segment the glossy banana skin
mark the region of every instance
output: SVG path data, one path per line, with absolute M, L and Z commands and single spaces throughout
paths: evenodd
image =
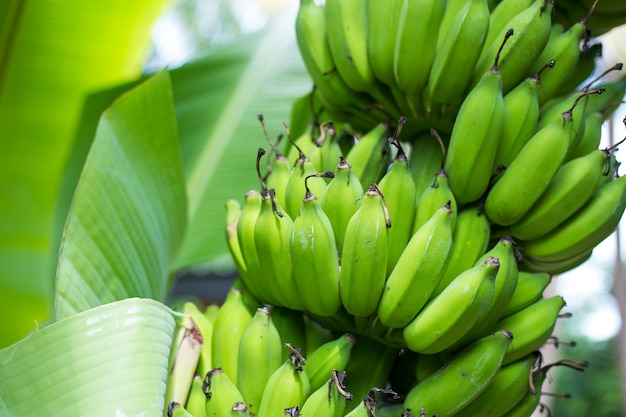
M 374 185 L 365 192 L 362 205 L 353 216 L 347 226 L 341 262 L 340 283 L 340 292 L 342 304 L 350 314 L 360 317 L 368 317 L 375 312 L 384 287 L 388 256 L 388 226 L 381 195 Z
M 310 382 L 311 390 L 316 390 L 328 382 L 333 370 L 345 370 L 350 358 L 352 349 L 357 341 L 353 334 L 346 333 L 336 338 L 327 342 L 318 347 L 308 355 L 307 360 L 308 377 Z
M 203 390 L 207 398 L 206 407 L 206 413 L 207 417 L 227 417 L 232 409 L 233 405 L 238 402 L 244 402 L 243 396 L 235 384 L 221 368 L 215 368 L 208 373 L 205 377 L 203 385 Z
M 584 254 L 592 249 L 603 240 L 612 233 L 622 216 L 626 202 L 626 177 L 621 177 L 600 186 L 590 200 L 569 219 L 560 225 L 549 234 L 538 239 L 520 243 L 520 249 L 524 255 L 538 260 L 551 261 L 560 261 Z
M 413 351 L 428 354 L 441 352 L 451 347 L 471 329 L 488 306 L 494 294 L 494 281 L 500 266 L 498 259 L 489 256 L 485 261 L 474 267 L 465 271 L 460 275 L 437 296 L 429 302 L 419 314 L 407 325 L 403 329 L 403 336 L 408 348 Z
M 511 298 L 502 312 L 502 317 L 507 317 L 519 311 L 543 297 L 542 296 L 544 291 L 550 283 L 552 279 L 550 274 L 543 272 L 534 272 L 518 271 L 518 278 L 516 287 Z
M 513 339 L 512 335 L 505 331 L 500 331 L 485 337 L 474 342 L 461 351 L 438 371 L 414 387 L 407 395 L 404 403 L 406 407 L 412 410 L 423 410 L 429 415 L 437 415 L 441 417 L 451 416 L 473 400 L 492 380 L 500 368 L 504 356 Z M 454 386 L 454 390 L 449 389 Z
M 332 225 L 316 196 L 308 192 L 303 199 L 297 216 L 294 222 L 290 242 L 290 250 L 293 268 L 293 278 L 305 310 L 321 316 L 330 316 L 336 313 L 342 305 L 339 294 L 339 260 Z
M 386 282 L 378 307 L 378 318 L 382 324 L 391 327 L 400 328 L 408 324 L 418 313 L 426 303 L 438 283 L 452 246 L 452 227 L 453 211 L 447 203 L 439 209 L 413 236 L 409 242 Z
M 263 388 L 268 381 L 270 376 L 283 363 L 281 337 L 271 319 L 270 308 L 262 307 L 257 310 L 241 336 L 238 353 L 237 386 L 243 397 L 248 410 L 252 413 L 256 413 L 263 394 Z

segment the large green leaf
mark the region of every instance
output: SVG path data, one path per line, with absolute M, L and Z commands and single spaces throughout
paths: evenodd
M 0 319 L 3 323 L 3 330 L 0 334 L 0 346 L 13 342 L 34 327 L 34 321 L 45 321 L 52 309 L 54 266 L 58 252 L 58 243 L 51 240 L 52 223 L 60 180 L 71 141 L 82 110 L 83 101 L 89 92 L 135 78 L 140 74 L 150 43 L 150 27 L 171 0 L 113 0 L 105 1 L 65 0 L 2 0 L 0 5 L 0 193 L 2 200 L 0 207 Z
M 103 115 L 74 196 L 63 238 L 58 265 L 55 306 L 58 319 L 102 304 L 135 296 L 153 298 L 164 302 L 168 292 L 170 264 L 184 235 L 186 222 L 186 201 L 182 163 L 168 71 L 162 71 L 120 97 Z
M 255 171 L 255 159 L 259 146 L 269 148 L 256 115 L 263 114 L 272 137 L 285 132 L 283 122 L 289 122 L 292 102 L 310 90 L 312 84 L 302 62 L 296 43 L 292 15 L 284 14 L 270 24 L 265 31 L 231 45 L 226 49 L 216 50 L 205 60 L 173 71 L 172 77 L 186 174 L 190 225 L 180 254 L 175 263 L 175 267 L 183 267 L 209 261 L 217 262 L 232 267 L 225 240 L 225 203 L 228 198 L 236 198 L 243 202 L 243 196 L 250 188 L 260 188 Z
M 154 300 L 134 298 L 113 303 L 87 310 L 34 332 L 17 343 L 0 351 L 0 367 L 2 374 L 0 381 L 0 417 L 83 416 L 162 416 L 164 406 L 169 355 L 175 328 L 175 321 L 170 309 Z

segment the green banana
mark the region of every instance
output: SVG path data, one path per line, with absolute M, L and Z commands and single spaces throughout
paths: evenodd
M 443 17 L 445 9 L 445 2 L 428 0 L 404 0 L 400 12 L 400 17 L 395 31 L 396 35 L 393 63 L 395 78 L 400 89 L 409 95 L 421 97 L 421 92 L 428 81 L 432 63 L 436 56 L 437 48 L 436 37 L 438 33 L 440 21 Z
M 430 133 L 428 136 L 418 137 L 411 145 L 409 158 L 411 162 L 409 166 L 415 184 L 416 194 L 416 207 L 419 202 L 421 195 L 427 188 L 431 186 L 436 175 L 442 167 L 444 158 L 443 151 L 445 149 L 446 143 L 442 140 L 441 144 L 434 140 Z
M 540 79 L 542 69 L 534 76 L 528 78 L 519 84 L 504 96 L 504 120 L 501 137 L 499 142 L 494 161 L 494 170 L 500 166 L 508 167 L 523 147 L 532 136 L 535 131 L 539 119 L 540 109 L 538 98 L 538 92 L 543 88 L 543 84 Z M 552 68 L 554 65 L 554 61 L 550 61 L 544 68 Z
M 251 293 L 257 297 L 270 303 L 275 303 L 279 300 L 273 298 L 268 288 L 266 288 L 257 271 L 261 271 L 254 237 L 254 233 L 256 222 L 259 216 L 262 200 L 261 193 L 255 190 L 250 190 L 245 195 L 245 203 L 243 207 L 237 223 L 237 234 L 240 245 L 242 256 L 246 266 L 246 271 L 241 277 L 244 283 Z M 250 271 L 249 275 L 247 271 Z
M 228 199 L 225 205 L 226 207 L 226 236 L 228 247 L 237 270 L 240 276 L 246 275 L 246 267 L 237 233 L 238 223 L 239 217 L 241 216 L 242 208 L 239 202 L 234 199 Z
M 486 49 L 499 39 L 502 33 L 509 28 L 508 22 L 513 18 L 525 10 L 533 4 L 535 0 L 502 0 L 497 2 L 497 5 L 492 10 L 490 14 L 489 28 L 486 37 L 481 54 L 486 52 Z
M 344 370 L 349 362 L 352 349 L 356 342 L 356 338 L 351 333 L 346 333 L 338 337 L 319 346 L 308 355 L 307 360 L 307 373 L 312 391 L 316 390 L 327 382 L 333 370 Z
M 488 193 L 484 205 L 485 214 L 495 224 L 507 226 L 519 221 L 539 198 L 555 175 L 566 155 L 574 135 L 572 127 L 573 119 L 571 111 L 568 110 L 543 129 L 537 131 L 528 141 Z
M 289 215 L 283 211 L 279 204 L 274 198 L 273 190 L 263 190 L 261 208 L 255 227 L 254 236 L 260 267 L 259 274 L 267 291 L 272 292 L 272 300 L 277 300 L 271 303 L 294 309 L 301 309 L 303 305 L 293 275 L 293 265 L 291 257 L 290 243 L 293 227 L 293 221 Z
M 377 404 L 376 399 L 374 394 L 370 391 L 363 399 L 363 400 L 357 403 L 355 407 L 343 417 L 377 417 Z
M 394 55 L 396 40 L 396 32 L 398 27 L 404 0 L 391 0 L 387 1 L 369 0 L 367 6 L 367 37 L 368 57 L 371 69 L 377 79 L 386 85 L 391 86 L 395 84 L 394 65 Z
M 529 379 L 533 371 L 537 368 L 540 357 L 536 353 L 531 353 L 523 358 L 507 365 L 501 367 L 485 390 L 457 413 L 454 413 L 455 417 L 470 417 L 493 416 L 500 416 L 512 409 L 526 394 L 529 390 Z
M 495 282 L 494 293 L 490 303 L 484 311 L 481 317 L 474 325 L 471 329 L 459 342 L 455 347 L 460 347 L 471 341 L 487 335 L 491 333 L 495 324 L 502 316 L 504 309 L 512 297 L 516 287 L 518 278 L 518 268 L 517 263 L 520 259 L 514 242 L 512 238 L 505 236 L 499 240 L 497 244 L 480 259 L 478 260 L 477 264 L 484 262 L 490 256 L 497 258 L 500 262 L 500 266 L 495 278 Z
M 171 417 L 196 417 L 192 414 L 184 407 L 179 403 L 175 401 L 171 401 L 168 405 L 167 412 L 166 416 Z
M 322 198 L 322 205 L 323 209 L 331 223 L 334 234 L 335 244 L 340 257 L 341 257 L 347 224 L 352 216 L 357 211 L 361 204 L 363 193 L 363 188 L 351 165 L 342 157 L 336 168 L 334 178 L 330 181 Z
M 301 355 L 298 349 L 288 346 L 292 351 L 289 358 L 275 371 L 273 372 L 264 388 L 262 397 L 256 417 L 271 417 L 284 415 L 284 410 L 288 408 L 297 407 L 301 408 L 310 393 L 310 386 L 307 374 L 304 368 L 306 361 Z
M 504 102 L 502 92 L 502 78 L 498 67 L 499 53 L 495 57 L 493 68 L 485 73 L 478 84 L 467 94 L 460 108 L 452 131 L 444 168 L 448 175 L 451 189 L 456 197 L 457 203 L 463 204 L 478 200 L 486 191 L 492 175 L 492 168 L 498 142 L 502 129 L 504 118 Z M 502 43 L 501 48 L 513 34 L 512 30 L 507 35 Z
M 364 194 L 363 201 L 360 207 L 350 220 L 347 226 L 341 262 L 340 281 L 340 292 L 342 304 L 351 315 L 362 317 L 367 317 L 374 313 L 383 290 L 385 281 L 388 255 L 388 229 L 391 225 L 381 192 L 374 183 Z
M 518 278 L 516 287 L 511 298 L 502 312 L 502 317 L 507 317 L 518 312 L 526 307 L 542 298 L 544 291 L 550 283 L 552 278 L 551 275 L 545 272 L 534 272 L 518 271 Z
M 433 298 L 444 290 L 459 274 L 475 265 L 480 256 L 484 254 L 490 241 L 490 225 L 488 220 L 477 205 L 467 206 L 460 211 L 457 216 L 452 237 L 452 246 L 444 270 L 440 279 L 431 296 Z
M 311 160 L 303 153 L 301 153 L 294 166 L 290 177 L 286 187 L 285 197 L 286 201 L 285 210 L 289 217 L 293 219 L 297 216 L 302 199 L 306 192 L 305 183 L 305 179 L 309 176 L 318 173 Z M 312 194 L 319 195 L 323 195 L 327 186 L 325 178 L 315 178 L 309 183 Z
M 542 87 L 538 93 L 538 99 L 540 103 L 544 103 L 548 99 L 555 96 L 562 88 L 566 83 L 570 74 L 578 64 L 581 56 L 580 45 L 588 35 L 587 19 L 574 24 L 566 31 L 549 38 L 548 42 L 544 49 L 537 59 L 537 63 L 532 67 L 531 71 L 537 71 L 541 68 L 539 63 L 554 60 L 557 64 L 553 70 L 546 72 L 542 79 Z
M 293 278 L 305 310 L 320 316 L 331 316 L 337 312 L 341 306 L 341 301 L 339 293 L 339 259 L 332 225 L 316 196 L 309 189 L 308 180 L 319 176 L 334 177 L 332 172 L 328 171 L 322 174 L 315 174 L 307 176 L 305 180 L 306 193 L 301 203 L 296 219 L 294 220 L 290 242 L 290 250 L 293 268 Z
M 386 281 L 378 307 L 378 318 L 382 324 L 390 327 L 399 328 L 410 323 L 425 305 L 436 286 L 446 263 L 452 244 L 452 223 L 453 213 L 448 202 L 432 215 L 430 220 L 418 229 L 406 246 L 398 262 Z
M 348 86 L 354 90 L 368 92 L 374 83 L 375 77 L 369 64 L 367 42 L 367 3 L 363 0 L 327 0 L 324 5 L 324 9 L 327 26 L 328 41 L 336 69 Z
M 192 320 L 198 329 L 202 340 L 202 343 L 199 360 L 197 365 L 197 369 L 200 375 L 204 375 L 213 368 L 212 363 L 212 337 L 214 325 L 192 301 L 183 303 L 183 307 L 186 313 L 190 315 Z
M 327 23 L 324 8 L 317 5 L 314 0 L 301 0 L 295 22 L 296 37 L 301 55 L 308 72 L 316 86 L 316 92 L 320 97 L 326 109 L 335 115 L 334 109 L 339 111 L 349 109 L 361 117 L 366 116 L 365 110 L 371 101 L 365 94 L 357 93 L 347 85 L 338 72 L 331 51 L 327 36 Z
M 194 417 L 206 417 L 206 404 L 207 400 L 206 396 L 203 391 L 203 382 L 204 376 L 196 374 L 193 379 L 189 394 L 185 405 L 185 409 Z
M 343 380 L 345 377 L 345 372 L 341 372 L 333 370 L 329 379 L 318 388 L 313 391 L 306 400 L 300 411 L 300 415 L 305 416 L 328 417 L 343 417 L 344 412 L 346 405 L 346 400 L 352 400 L 352 395 L 344 389 Z
M 215 368 L 206 375 L 203 385 L 203 390 L 207 398 L 206 405 L 206 417 L 228 417 L 235 403 L 241 402 L 245 401 L 242 394 L 237 387 L 237 386 L 221 368 Z
M 408 348 L 415 352 L 429 354 L 441 352 L 451 347 L 471 329 L 488 306 L 494 294 L 494 281 L 500 266 L 499 260 L 490 256 L 482 263 L 465 271 L 459 276 L 437 296 L 430 301 L 423 309 L 403 330 L 403 336 Z
M 525 256 L 520 264 L 520 268 L 529 271 L 543 271 L 553 275 L 557 275 L 575 268 L 579 266 L 591 257 L 593 250 L 591 249 L 576 255 L 574 255 L 568 258 L 555 260 L 553 259 L 540 259 L 529 256 Z
M 450 29 L 444 32 L 440 29 L 439 36 L 443 37 L 441 44 L 437 46 L 437 52 L 434 58 L 428 80 L 427 92 L 430 99 L 435 102 L 445 104 L 457 102 L 462 96 L 472 78 L 472 73 L 466 69 L 473 68 L 478 61 L 480 54 L 489 26 L 489 11 L 487 0 L 471 0 L 464 3 L 450 23 Z M 428 40 L 426 43 L 435 41 Z
M 228 376 L 233 383 L 237 384 L 238 368 L 238 356 L 240 341 L 242 335 L 252 319 L 253 314 L 243 300 L 243 292 L 239 289 L 235 288 L 231 288 L 222 305 L 213 324 L 213 335 L 211 339 L 212 363 L 213 367 L 222 369 Z
M 604 122 L 608 119 L 608 115 L 603 112 L 592 112 L 594 113 L 585 114 L 586 119 L 585 124 L 585 128 L 579 143 L 568 152 L 568 157 L 572 159 L 572 160 L 588 154 L 598 149 L 600 146 L 602 135 L 602 129 Z
M 565 305 L 564 299 L 560 296 L 556 295 L 548 298 L 542 298 L 521 310 L 500 320 L 494 325 L 493 329 L 506 329 L 515 335 L 515 339 L 508 350 L 503 360 L 503 364 L 510 363 L 523 357 L 540 348 L 552 335 L 560 311 Z
M 307 355 L 307 359 L 309 354 L 325 343 L 330 341 L 333 337 L 331 330 L 326 328 L 311 316 L 305 314 L 304 318 L 305 336 L 305 345 L 301 348 L 302 353 Z
M 434 177 L 431 185 L 423 191 L 419 198 L 415 212 L 414 220 L 412 224 L 412 233 L 416 233 L 419 228 L 427 222 L 440 207 L 450 201 L 450 207 L 452 214 L 452 228 L 454 229 L 456 223 L 456 219 L 458 211 L 456 200 L 449 183 L 449 179 L 444 169 L 440 169 Z
M 253 415 L 257 412 L 263 392 L 263 388 L 274 371 L 279 368 L 283 361 L 281 336 L 272 321 L 270 310 L 266 307 L 262 307 L 257 310 L 246 328 L 241 335 L 238 352 L 237 377 L 237 386 L 245 400 L 246 407 Z
M 388 233 L 388 241 L 389 247 L 388 251 L 387 274 L 390 274 L 400 257 L 412 234 L 412 227 L 415 210 L 415 185 L 408 166 L 409 161 L 398 142 L 398 151 L 388 171 L 377 185 L 385 197 L 387 207 L 393 226 Z
M 436 372 L 415 386 L 407 395 L 404 402 L 405 407 L 414 410 L 424 410 L 425 414 L 446 417 L 452 416 L 477 397 L 490 383 L 500 368 L 505 353 L 510 346 L 513 336 L 508 331 L 500 331 L 480 339 L 467 346 Z
M 626 177 L 620 177 L 612 181 L 600 185 L 589 201 L 568 219 L 547 235 L 531 241 L 518 242 L 523 256 L 529 256 L 536 259 L 557 261 L 573 257 L 587 252 L 595 247 L 613 232 L 620 220 L 626 206 Z
M 511 235 L 520 240 L 532 240 L 548 234 L 571 216 L 590 199 L 598 185 L 602 175 L 608 173 L 607 162 L 610 155 L 610 150 L 594 150 L 587 155 L 572 160 L 566 163 L 559 168 L 545 190 L 526 215 L 509 228 Z
M 388 131 L 388 127 L 383 124 L 379 124 L 359 138 L 355 144 L 349 150 L 345 158 L 352 166 L 354 173 L 362 184 L 370 184 L 377 181 L 384 173 L 385 162 L 388 157 L 388 148 L 386 132 Z
M 536 0 L 533 4 L 521 12 L 513 16 L 495 38 L 490 45 L 486 45 L 484 50 L 474 70 L 474 74 L 470 85 L 476 85 L 480 80 L 485 72 L 490 68 L 494 54 L 501 46 L 501 39 L 509 29 L 513 29 L 516 36 L 502 48 L 500 70 L 502 74 L 502 89 L 505 94 L 532 72 L 531 67 L 537 60 L 548 42 L 550 34 L 552 10 L 553 6 L 552 0 Z M 542 64 L 548 61 L 543 59 Z

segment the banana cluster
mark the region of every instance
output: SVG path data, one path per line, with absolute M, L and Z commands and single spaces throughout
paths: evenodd
M 411 409 L 416 415 L 441 416 L 508 416 L 529 415 L 539 403 L 542 385 L 549 369 L 557 365 L 565 365 L 582 371 L 588 364 L 567 360 L 545 365 L 538 351 L 523 349 L 509 330 L 499 330 L 471 342 L 455 354 L 420 354 L 387 346 L 366 337 L 356 337 L 349 333 L 331 332 L 300 312 L 286 308 L 263 305 L 248 293 L 241 281 L 236 281 L 221 307 L 213 305 L 203 310 L 190 301 L 183 305 L 183 322 L 175 342 L 167 385 L 167 415 L 189 417 L 279 416 L 356 417 L 412 416 Z M 512 312 L 507 325 L 523 319 Z M 518 302 L 511 311 L 525 309 Z M 525 290 L 526 305 L 531 291 Z M 511 355 L 513 347 L 521 352 Z
M 527 84 L 528 95 L 538 95 L 533 100 L 542 105 L 551 99 L 568 95 L 593 73 L 596 58 L 601 50 L 601 44 L 592 42 L 591 31 L 596 35 L 626 22 L 626 8 L 621 0 L 572 0 L 555 2 L 551 0 L 443 0 L 327 0 L 320 6 L 316 0 L 301 0 L 295 26 L 301 56 L 315 86 L 312 96 L 329 120 L 348 123 L 357 131 L 368 131 L 379 123 L 405 116 L 410 120 L 407 126 L 413 141 L 433 127 L 443 134 L 449 134 L 466 96 L 480 83 L 489 85 L 500 93 L 482 106 L 472 108 L 484 115 L 502 111 L 502 97 L 521 84 Z M 498 70 L 492 69 L 499 48 L 501 49 Z M 495 120 L 491 132 L 494 137 L 501 122 Z M 502 42 L 509 30 L 514 33 L 503 47 Z M 515 119 L 534 118 L 532 114 L 518 114 Z M 541 71 L 552 60 L 555 66 L 549 70 Z

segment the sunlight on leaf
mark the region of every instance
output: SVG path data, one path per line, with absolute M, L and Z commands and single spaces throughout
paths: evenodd
M 170 264 L 177 250 L 185 230 L 186 210 L 182 165 L 169 76 L 165 70 L 120 97 L 103 115 L 76 191 L 65 230 L 59 260 L 56 288 L 56 313 L 57 319 L 106 303 L 130 297 L 147 297 L 162 301 L 166 298 L 170 282 L 169 276 Z
M 0 380 L 0 416 L 38 417 L 43 416 L 156 416 L 162 414 L 167 378 L 169 354 L 175 329 L 175 322 L 171 310 L 162 304 L 150 299 L 133 298 L 87 310 L 34 332 L 17 343 L 0 351 L 0 366 L 2 373 Z

